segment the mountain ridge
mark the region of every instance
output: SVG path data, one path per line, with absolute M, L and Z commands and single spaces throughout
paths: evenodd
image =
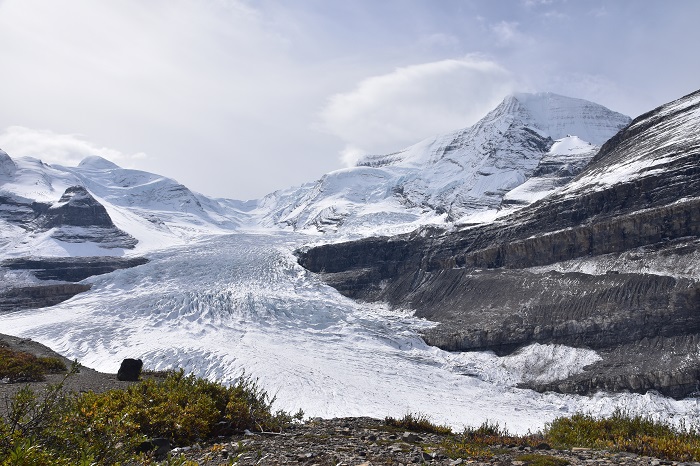
M 397 225 L 404 224 L 403 232 L 415 229 L 419 224 L 453 222 L 484 211 L 498 209 L 506 193 L 529 179 L 544 157 L 556 158 L 559 154 L 549 152 L 556 140 L 570 138 L 578 132 L 591 139 L 592 144 L 601 144 L 629 122 L 630 118 L 593 103 L 549 93 L 510 95 L 501 104 L 472 126 L 439 136 L 428 138 L 403 150 L 383 156 L 365 156 L 354 167 L 329 173 L 316 182 L 268 195 L 261 202 L 269 212 L 263 216 L 272 224 L 281 223 L 302 230 L 311 228 L 323 231 L 362 230 L 365 225 L 378 222 Z M 598 147 L 591 147 L 588 154 L 591 158 Z M 527 204 L 526 197 L 517 205 Z
M 378 300 L 414 310 L 416 314 L 442 324 L 423 333 L 427 342 L 449 350 L 492 350 L 507 353 L 532 342 L 568 344 L 595 348 L 610 356 L 574 381 L 548 384 L 545 388 L 585 394 L 599 389 L 643 391 L 654 389 L 680 398 L 694 391 L 700 373 L 685 358 L 699 357 L 692 344 L 699 329 L 693 311 L 700 303 L 700 285 L 697 272 L 685 278 L 674 278 L 674 267 L 697 270 L 700 229 L 700 143 L 699 91 L 640 116 L 603 147 L 606 152 L 558 191 L 492 223 L 450 230 L 424 229 L 407 235 L 328 245 L 298 252 L 300 263 L 347 296 L 370 301 Z M 583 258 L 591 263 L 596 256 L 615 263 L 619 268 L 603 270 L 597 275 L 570 271 L 556 264 Z M 650 274 L 637 274 L 634 264 L 627 273 L 627 264 L 641 261 L 651 265 Z M 635 358 L 616 351 L 622 344 L 645 350 Z M 663 370 L 643 364 L 644 358 L 667 360 Z M 587 291 L 581 296 L 567 292 L 568 288 Z M 656 339 L 658 343 L 649 347 L 647 340 Z

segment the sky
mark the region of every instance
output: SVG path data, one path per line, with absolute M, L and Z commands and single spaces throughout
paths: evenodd
M 175 179 L 203 195 L 252 200 L 274 191 L 316 180 L 326 172 L 352 165 L 361 155 L 391 153 L 428 137 L 472 125 L 511 92 L 550 92 L 590 100 L 633 117 L 700 88 L 700 60 L 695 49 L 700 42 L 700 2 L 693 0 L 656 1 L 646 0 L 259 0 L 0 0 L 0 147 L 13 157 L 32 156 L 52 164 L 74 165 L 87 155 L 100 155 L 124 167 L 154 172 Z

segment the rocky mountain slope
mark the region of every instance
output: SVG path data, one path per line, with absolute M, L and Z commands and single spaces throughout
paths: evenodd
M 529 206 L 487 224 L 450 230 L 424 228 L 410 235 L 321 246 L 300 252 L 300 263 L 349 296 L 360 299 L 386 301 L 395 306 L 408 308 L 441 325 L 424 333 L 427 342 L 448 350 L 493 350 L 502 354 L 533 342 L 556 343 L 596 349 L 603 359 L 564 381 L 544 385 L 530 384 L 535 389 L 587 393 L 603 389 L 641 391 L 653 389 L 678 398 L 697 391 L 700 377 L 700 320 L 696 312 L 700 304 L 698 249 L 700 221 L 700 90 L 641 116 L 605 143 L 585 169 L 566 185 Z
M 500 105 L 473 126 L 448 134 L 427 139 L 396 153 L 379 156 L 366 156 L 354 167 L 329 173 L 317 181 L 298 188 L 273 193 L 262 200 L 260 209 L 267 224 L 284 224 L 300 230 L 309 229 L 324 231 L 352 231 L 375 230 L 394 231 L 414 229 L 418 224 L 466 221 L 478 214 L 495 213 L 506 196 L 510 207 L 526 205 L 567 182 L 593 157 L 600 145 L 629 123 L 629 118 L 597 104 L 550 93 L 535 94 L 517 94 L 506 97 Z M 507 194 L 526 181 L 530 182 L 517 193 Z

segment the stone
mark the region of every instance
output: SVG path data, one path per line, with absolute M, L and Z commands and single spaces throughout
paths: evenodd
M 501 448 L 490 447 L 494 454 L 488 459 L 479 456 L 461 459 L 448 458 L 437 451 L 422 452 L 424 448 L 432 450 L 449 438 L 445 435 L 433 434 L 424 434 L 422 444 L 407 445 L 400 436 L 390 442 L 383 421 L 369 418 L 343 419 L 329 419 L 292 425 L 287 431 L 274 435 L 264 435 L 246 436 L 239 433 L 227 438 L 225 445 L 219 440 L 212 444 L 203 444 L 201 448 L 178 448 L 171 452 L 184 455 L 183 459 L 199 464 L 214 466 L 236 463 L 240 466 L 288 464 L 352 466 L 390 464 L 394 465 L 427 464 L 446 466 L 471 465 L 485 466 L 489 465 L 506 466 L 517 464 L 524 466 L 526 462 L 515 463 L 524 452 L 516 449 L 503 452 Z M 589 464 L 617 464 L 631 466 L 648 466 L 654 458 L 642 457 L 588 449 L 575 452 L 558 450 L 555 455 L 573 466 Z M 332 435 L 342 423 L 352 425 L 352 433 L 348 435 Z M 361 438 L 375 435 L 382 441 L 367 448 Z M 241 454 L 230 454 L 228 458 L 223 459 L 221 447 Z
M 133 359 L 127 358 L 122 361 L 121 365 L 117 374 L 117 379 L 121 381 L 138 381 L 143 367 L 143 363 L 141 359 Z
M 170 441 L 165 438 L 155 438 L 148 440 L 141 443 L 136 447 L 136 453 L 147 453 L 151 452 L 156 460 L 160 461 L 166 458 L 168 453 L 172 450 L 172 446 Z
M 410 432 L 405 432 L 402 437 L 402 441 L 409 443 L 414 443 L 421 442 L 422 438 L 415 434 Z

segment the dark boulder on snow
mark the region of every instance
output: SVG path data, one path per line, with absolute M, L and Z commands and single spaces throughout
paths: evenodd
M 117 375 L 117 379 L 121 381 L 138 381 L 143 367 L 143 363 L 141 359 L 137 359 L 126 358 L 122 362 L 118 371 Z

